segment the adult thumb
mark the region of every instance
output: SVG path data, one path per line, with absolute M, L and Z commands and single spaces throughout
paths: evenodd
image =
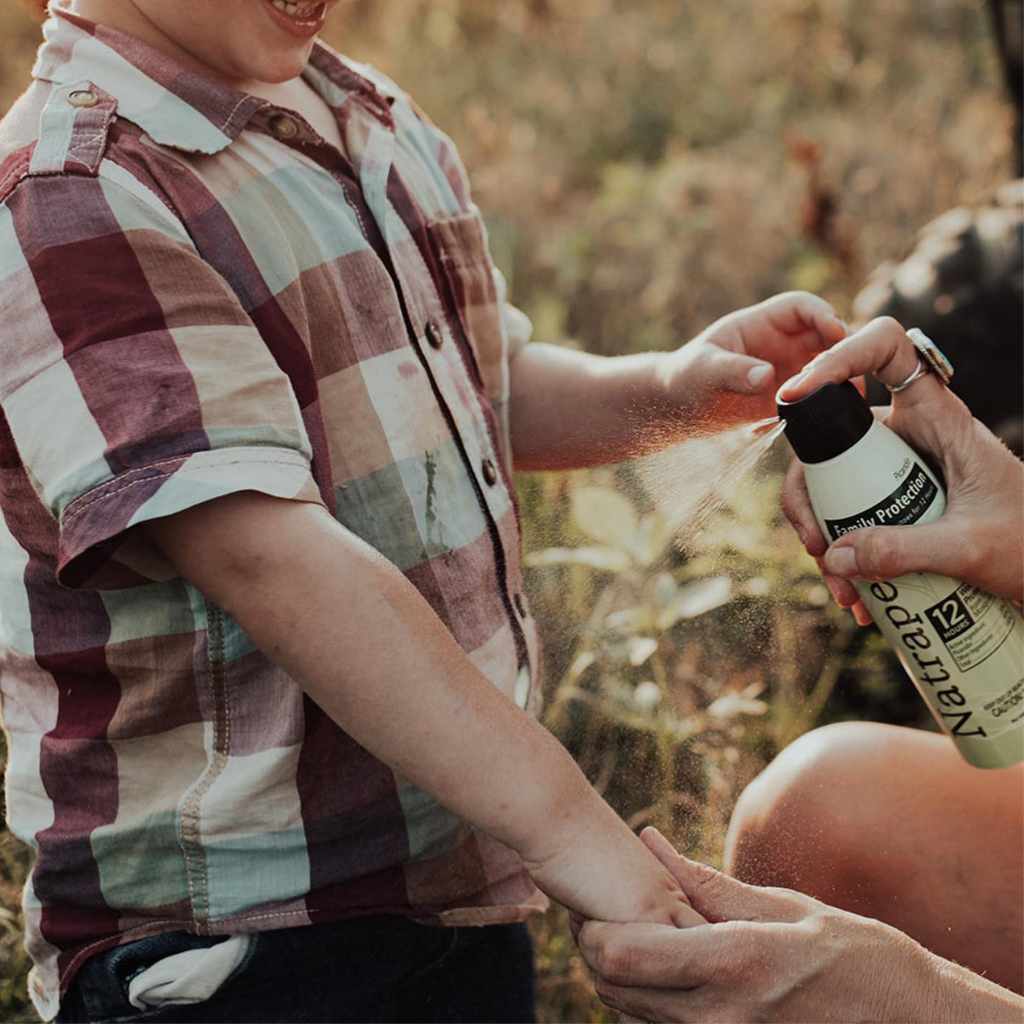
M 675 878 L 695 910 L 710 923 L 729 921 L 760 921 L 793 922 L 804 916 L 807 908 L 800 902 L 807 898 L 783 889 L 769 889 L 743 883 L 707 865 L 690 860 L 680 855 L 662 834 L 652 827 L 648 827 L 641 835 L 642 841 Z
M 641 834 L 641 840 L 674 877 L 695 910 L 708 921 L 777 919 L 776 909 L 772 904 L 771 894 L 740 882 L 707 865 L 692 861 L 680 855 L 666 838 L 656 828 L 648 827 Z
M 844 535 L 827 550 L 823 558 L 824 567 L 831 574 L 845 578 L 887 579 L 913 572 L 926 571 L 962 579 L 970 575 L 970 553 L 960 531 L 951 531 L 948 522 L 919 526 L 866 528 Z

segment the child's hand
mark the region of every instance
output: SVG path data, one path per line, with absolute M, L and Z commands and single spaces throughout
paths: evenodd
M 847 327 L 825 300 L 806 292 L 781 293 L 758 304 L 728 314 L 704 330 L 699 336 L 667 358 L 661 371 L 671 401 L 692 424 L 714 431 L 776 415 L 775 394 L 781 383 L 800 371 L 809 360 L 846 337 Z
M 650 922 L 685 927 L 705 923 L 703 918 L 694 911 L 676 879 L 651 853 L 644 843 L 604 804 L 595 816 L 562 827 L 556 821 L 547 837 L 551 845 L 541 859 L 526 858 L 526 865 L 534 881 L 541 889 L 582 918 L 622 922 Z

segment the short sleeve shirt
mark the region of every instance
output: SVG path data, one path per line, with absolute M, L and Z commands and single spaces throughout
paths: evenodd
M 321 712 L 225 611 L 176 574 L 135 526 L 232 493 L 250 491 L 321 506 L 405 573 L 492 685 L 526 709 L 535 704 L 537 655 L 533 623 L 524 600 L 507 418 L 510 359 L 527 334 L 511 329 L 483 226 L 454 147 L 388 79 L 317 44 L 304 76 L 335 114 L 345 149 L 328 145 L 300 115 L 197 76 L 129 37 L 89 23 L 53 4 L 29 89 L 0 124 L 0 610 L 3 648 L 0 692 L 9 748 L 6 784 L 9 825 L 36 853 L 25 902 L 33 1000 L 45 1018 L 87 956 L 146 934 L 172 929 L 222 935 L 384 912 L 449 924 L 519 921 L 544 902 L 512 852 L 466 825 L 371 755 Z M 515 772 L 515 765 L 466 765 L 469 772 Z

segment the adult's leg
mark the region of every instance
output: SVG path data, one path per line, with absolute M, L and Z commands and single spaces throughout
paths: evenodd
M 945 736 L 871 723 L 842 723 L 811 732 L 787 748 L 743 793 L 733 816 L 727 841 L 726 870 L 746 882 L 797 889 L 840 908 L 885 921 L 915 938 L 930 949 L 1020 993 L 1024 985 L 1024 764 L 1001 770 L 979 770 L 966 764 Z

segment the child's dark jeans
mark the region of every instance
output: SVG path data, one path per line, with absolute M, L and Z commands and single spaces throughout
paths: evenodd
M 64 999 L 57 1022 L 72 1024 L 88 1021 L 219 1022 L 360 1021 L 417 1022 L 531 1022 L 535 1019 L 532 944 L 525 924 L 453 929 L 423 926 L 399 917 L 375 916 L 339 922 L 258 933 L 244 960 L 214 996 L 205 1002 L 140 1011 L 130 1004 L 127 994 L 130 978 L 147 966 L 175 953 L 213 945 L 222 939 L 201 938 L 182 932 L 153 936 L 98 955 L 85 964 Z

